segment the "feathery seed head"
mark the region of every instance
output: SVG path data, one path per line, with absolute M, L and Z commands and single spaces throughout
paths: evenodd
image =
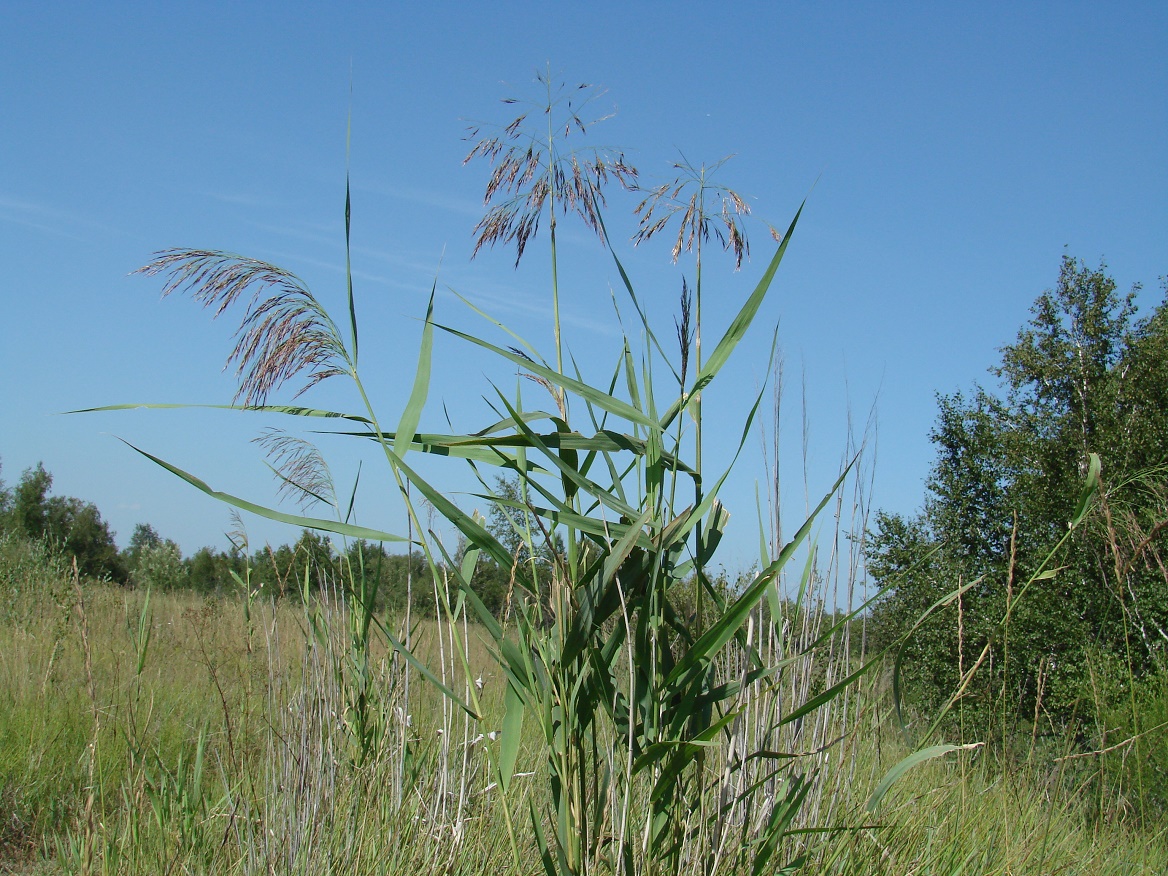
M 586 123 L 581 114 L 587 105 L 604 94 L 586 83 L 569 90 L 563 83 L 554 86 L 549 73 L 537 72 L 537 81 L 545 88 L 546 98 L 526 102 L 532 107 L 497 129 L 499 133 L 479 139 L 481 125 L 468 126 L 467 139 L 475 142 L 464 164 L 477 157 L 488 159 L 494 167 L 483 196 L 487 212 L 474 228 L 475 242 L 472 258 L 486 245 L 515 244 L 517 266 L 530 239 L 536 235 L 545 206 L 551 209 L 550 221 L 554 230 L 556 204 L 580 216 L 588 228 L 601 237 L 600 211 L 606 203 L 602 188 L 612 179 L 631 191 L 638 173 L 621 152 L 598 146 L 564 150 L 559 143 L 576 133 L 585 135 L 589 126 L 610 117 L 611 113 Z M 549 120 L 545 132 L 528 121 L 534 111 Z M 513 97 L 502 100 L 507 106 L 521 102 Z M 560 122 L 553 119 L 559 113 L 564 114 Z M 582 101 L 579 92 L 587 92 Z
M 662 231 L 675 217 L 680 216 L 680 222 L 671 252 L 671 260 L 676 263 L 682 251 L 692 251 L 713 236 L 723 249 L 732 252 L 735 258 L 735 270 L 739 270 L 744 258 L 749 258 L 749 243 L 740 221 L 751 212 L 749 205 L 736 191 L 712 182 L 714 175 L 731 156 L 727 156 L 712 165 L 695 167 L 684 160 L 673 165 L 680 172 L 675 179 L 651 190 L 633 212 L 639 219 L 639 228 L 632 238 L 635 246 L 648 240 Z M 692 189 L 692 194 L 686 199 L 682 193 Z
M 302 372 L 308 372 L 295 397 L 328 377 L 349 373 L 348 353 L 332 320 L 299 278 L 275 265 L 220 251 L 175 249 L 158 252 L 155 259 L 135 272 L 150 276 L 167 275 L 162 297 L 184 290 L 218 317 L 250 289 L 254 290 L 236 334 L 236 345 L 227 360 L 227 365 L 235 364 L 239 387 L 234 400 L 248 406 L 263 405 L 271 393 Z
M 320 451 L 308 441 L 277 428 L 268 428 L 259 436 L 251 440 L 264 448 L 270 465 L 280 481 L 279 494 L 296 502 L 303 510 L 319 502 L 336 508 L 337 500 L 331 473 Z

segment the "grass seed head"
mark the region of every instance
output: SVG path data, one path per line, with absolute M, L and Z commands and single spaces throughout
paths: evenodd
M 602 237 L 600 211 L 606 203 L 602 189 L 613 179 L 629 191 L 635 187 L 637 172 L 620 151 L 602 147 L 564 148 L 559 144 L 573 135 L 584 136 L 591 125 L 611 117 L 611 113 L 586 122 L 581 112 L 604 93 L 585 83 L 569 90 L 563 83 L 553 86 L 549 73 L 537 73 L 537 80 L 547 94 L 542 100 L 525 102 L 530 106 L 507 124 L 495 129 L 497 133 L 480 138 L 481 125 L 469 126 L 467 139 L 475 142 L 463 164 L 482 157 L 495 166 L 485 189 L 484 204 L 489 209 L 472 231 L 476 238 L 472 258 L 485 246 L 515 244 L 517 266 L 529 240 L 535 236 L 545 207 L 551 208 L 553 229 L 555 221 L 554 208 L 558 203 L 565 211 L 576 213 L 590 230 Z M 531 120 L 534 113 L 549 120 L 545 129 Z M 520 103 L 519 99 L 507 98 L 502 101 L 508 106 Z M 550 120 L 562 113 L 559 121 Z
M 695 166 L 683 160 L 673 166 L 680 172 L 673 180 L 650 190 L 633 212 L 639 219 L 639 228 L 632 238 L 635 245 L 647 241 L 665 229 L 680 214 L 678 231 L 671 252 L 671 259 L 675 264 L 683 251 L 693 251 L 697 246 L 713 237 L 725 251 L 733 252 L 735 260 L 735 270 L 739 270 L 744 259 L 749 258 L 749 242 L 741 223 L 742 218 L 750 214 L 750 206 L 738 192 L 712 182 L 717 170 L 733 156 L 727 156 L 712 165 Z M 688 189 L 693 191 L 688 198 L 683 195 Z
M 236 344 L 225 364 L 235 364 L 239 387 L 234 400 L 249 406 L 264 405 L 270 394 L 305 371 L 295 398 L 324 379 L 349 372 L 348 354 L 331 319 L 299 278 L 275 265 L 225 252 L 189 249 L 173 249 L 157 253 L 155 259 L 135 272 L 151 276 L 162 274 L 168 277 L 161 295 L 184 291 L 219 316 L 252 289 L 244 316 L 236 333 Z
M 280 481 L 279 494 L 283 497 L 291 498 L 304 510 L 320 502 L 336 508 L 337 500 L 331 473 L 320 451 L 308 441 L 277 428 L 268 428 L 252 441 L 263 447 L 268 457 L 269 462 Z

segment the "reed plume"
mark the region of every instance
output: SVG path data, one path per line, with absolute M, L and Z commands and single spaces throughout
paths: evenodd
M 239 386 L 233 401 L 251 407 L 265 404 L 270 394 L 305 371 L 303 382 L 292 397 L 298 397 L 314 385 L 330 377 L 350 373 L 349 355 L 333 321 L 297 275 L 265 262 L 219 251 L 178 248 L 157 252 L 154 259 L 134 273 L 167 276 L 161 296 L 185 291 L 206 308 L 213 308 L 216 319 L 252 290 L 243 319 L 235 335 L 236 343 L 224 367 L 235 365 Z

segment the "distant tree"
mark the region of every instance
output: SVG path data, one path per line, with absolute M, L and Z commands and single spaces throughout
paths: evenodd
M 80 573 L 95 578 L 107 578 L 118 583 L 126 583 L 127 576 L 112 532 L 95 505 L 70 497 L 51 497 L 48 503 L 48 518 L 47 531 L 55 542 L 62 545 L 67 556 L 76 557 Z
M 144 549 L 140 555 L 137 563 L 130 575 L 130 580 L 136 587 L 160 590 L 175 590 L 187 584 L 181 552 L 176 543 L 167 539 L 163 544 Z
M 122 552 L 122 561 L 128 573 L 132 576 L 144 552 L 162 545 L 164 541 L 150 523 L 140 523 L 136 526 L 127 546 Z
M 163 544 L 163 540 L 150 523 L 140 523 L 136 526 L 127 548 L 130 555 L 134 555 L 145 549 L 158 547 Z
M 182 559 L 181 551 L 175 542 L 168 539 L 164 540 L 149 523 L 139 523 L 121 557 L 131 582 L 135 587 L 162 590 L 176 589 L 188 585 L 187 576 Z
M 388 553 L 382 544 L 361 540 L 350 542 L 345 558 L 343 572 L 347 582 L 349 574 L 353 575 L 353 583 L 358 585 L 360 576 L 365 576 L 366 581 L 377 581 L 375 606 L 396 613 L 402 613 L 406 607 L 409 575 L 412 563 L 413 587 L 413 611 L 425 615 L 433 615 L 435 611 L 434 593 L 430 574 L 424 557 L 419 551 L 412 554 Z
M 250 559 L 252 583 L 272 593 L 291 596 L 301 593 L 306 583 L 310 591 L 315 591 L 324 584 L 342 586 L 340 575 L 341 571 L 329 539 L 313 531 L 304 529 L 295 544 L 273 548 L 269 546 L 255 552 Z
M 1 476 L 0 479 L 0 531 L 3 531 L 7 526 L 7 518 L 12 502 L 12 493 L 6 486 Z M 0 465 L 0 471 L 2 471 L 2 465 Z
M 331 541 L 325 536 L 312 530 L 304 529 L 296 543 L 292 548 L 296 587 L 303 588 L 306 581 L 310 590 L 319 589 L 323 587 L 343 588 L 345 583 L 340 574 L 341 570 L 336 560 Z
M 44 468 L 43 463 L 38 462 L 34 468 L 25 470 L 14 493 L 12 512 L 14 525 L 27 536 L 33 538 L 43 537 L 46 533 L 48 493 L 52 485 L 52 477 Z
M 206 593 L 227 593 L 236 590 L 238 586 L 231 574 L 233 570 L 242 577 L 243 569 L 243 559 L 232 554 L 227 554 L 210 547 L 202 547 L 183 562 L 186 584 L 192 589 Z
M 33 539 L 46 539 L 71 558 L 76 558 L 80 574 L 96 578 L 107 578 L 125 584 L 126 573 L 110 529 L 94 505 L 72 497 L 48 497 L 53 478 L 39 461 L 36 466 L 24 472 L 14 492 L 8 516 L 14 529 Z
M 1162 301 L 1146 320 L 1136 321 L 1135 290 L 1121 297 L 1104 266 L 1093 270 L 1067 256 L 1063 261 L 1056 287 L 1040 295 L 1015 342 L 1002 348 L 1000 364 L 990 370 L 1000 381 L 1000 392 L 977 386 L 971 394 L 939 395 L 937 421 L 930 436 L 936 451 L 922 511 L 915 517 L 878 513 L 867 551 L 868 570 L 878 583 L 894 588 L 873 614 L 873 633 L 879 644 L 893 641 L 929 607 L 960 584 L 974 584 L 958 603 L 933 618 L 913 637 L 902 666 L 920 700 L 933 707 L 945 701 L 956 687 L 960 668 L 969 669 L 990 641 L 991 654 L 962 702 L 972 708 L 1006 701 L 1014 714 L 1032 716 L 1037 705 L 1055 716 L 1068 714 L 1086 678 L 1088 655 L 1099 649 L 1132 654 L 1138 672 L 1152 667 L 1168 646 L 1168 575 L 1158 553 L 1167 543 L 1168 495 L 1168 301 Z M 1064 549 L 1055 578 L 1036 582 L 1021 601 L 1013 597 L 1065 531 L 1092 451 L 1105 463 L 1101 507 Z M 1123 550 L 1140 554 L 1129 565 L 1115 560 Z M 1127 635 L 1141 625 L 1146 632 L 1132 647 Z M 1010 600 L 1010 624 L 1001 628 Z

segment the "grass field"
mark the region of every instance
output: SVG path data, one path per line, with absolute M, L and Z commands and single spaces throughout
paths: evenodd
M 364 670 L 353 649 L 345 603 L 334 594 L 253 606 L 249 623 L 242 600 L 142 593 L 75 581 L 64 563 L 29 543 L 6 538 L 2 553 L 3 611 L 0 627 L 0 873 L 243 873 L 498 874 L 516 871 L 492 765 L 496 759 L 504 689 L 481 632 L 470 623 L 458 630 L 471 673 L 465 675 L 447 624 L 426 619 L 411 631 L 416 653 L 456 691 L 481 681 L 482 720 L 474 720 L 420 678 L 383 647 L 371 647 Z M 976 748 L 909 769 L 873 813 L 865 807 L 880 778 L 908 752 L 891 719 L 891 702 L 883 681 L 874 677 L 854 684 L 830 715 L 814 715 L 775 743 L 801 755 L 791 771 L 760 779 L 709 835 L 698 819 L 681 858 L 683 872 L 704 872 L 712 842 L 718 849 L 715 873 L 750 873 L 758 852 L 749 826 L 798 774 L 809 787 L 767 873 L 802 859 L 802 872 L 844 874 L 1168 873 L 1167 826 L 1137 822 L 1120 793 L 1103 793 L 1098 760 L 1032 754 L 1003 767 L 999 751 Z M 512 779 L 512 793 L 544 810 L 547 763 L 536 729 L 529 726 Z M 712 778 L 725 768 L 730 737 L 754 743 L 749 715 L 742 726 L 728 727 L 703 764 Z M 530 821 L 514 819 L 526 874 L 543 868 Z M 640 811 L 649 789 L 635 784 L 628 800 L 610 803 Z M 690 799 L 690 810 L 717 809 L 716 799 Z M 595 828 L 602 837 L 619 826 L 616 816 Z M 606 872 L 603 844 L 590 870 Z M 649 872 L 649 863 L 636 859 L 635 872 Z

